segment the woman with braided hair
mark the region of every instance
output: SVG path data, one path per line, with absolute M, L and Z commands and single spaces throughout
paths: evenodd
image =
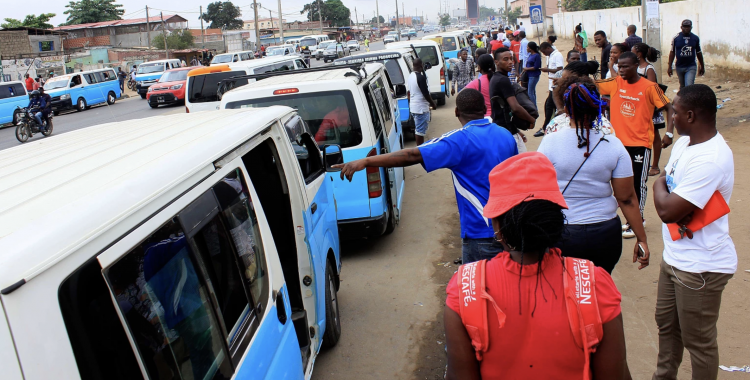
M 568 210 L 564 211 L 567 221 L 562 237 L 557 245 L 568 256 L 587 259 L 611 273 L 620 258 L 623 246 L 621 224 L 617 211 L 619 205 L 638 238 L 633 250 L 633 262 L 639 262 L 641 270 L 649 264 L 649 252 L 645 230 L 642 225 L 638 200 L 633 185 L 633 172 L 629 154 L 619 139 L 613 135 L 608 135 L 601 130 L 602 108 L 605 104 L 593 83 L 584 80 L 568 85 L 564 95 L 564 108 L 569 124 L 565 127 L 559 127 L 557 132 L 546 135 L 537 150 L 547 156 L 556 168 L 558 184 L 569 206 Z
M 568 114 L 565 112 L 564 95 L 570 85 L 577 83 L 584 83 L 595 84 L 589 76 L 598 71 L 599 64 L 595 61 L 589 61 L 585 62 L 575 61 L 569 63 L 562 72 L 561 78 L 555 80 L 556 86 L 553 91 L 553 100 L 558 111 L 556 115 L 544 129 L 544 134 L 552 133 L 570 126 L 570 120 Z M 600 130 L 605 134 L 614 134 L 614 130 L 606 117 L 602 115 L 601 119 L 596 119 L 594 128 Z
M 596 300 L 588 310 L 598 314 L 602 333 L 594 354 L 576 344 L 576 333 L 567 310 L 571 283 L 577 282 L 565 279 L 569 274 L 567 254 L 554 246 L 564 232 L 566 202 L 557 185 L 555 168 L 545 156 L 537 152 L 526 152 L 508 159 L 494 168 L 489 174 L 490 194 L 482 216 L 491 220 L 496 239 L 505 249 L 493 258 L 462 266 L 449 282 L 444 315 L 448 362 L 446 380 L 541 379 L 577 380 L 586 379 L 629 380 L 621 309 L 621 296 L 609 274 L 600 267 L 588 268 L 591 282 L 586 282 L 586 293 Z M 477 299 L 485 299 L 487 307 L 479 311 L 484 324 L 469 323 L 477 314 L 476 303 L 466 306 Z

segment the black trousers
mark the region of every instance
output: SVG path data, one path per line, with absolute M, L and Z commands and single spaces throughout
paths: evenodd
M 633 170 L 634 188 L 639 202 L 639 206 L 642 217 L 643 217 L 644 210 L 647 197 L 647 192 L 648 188 L 647 183 L 649 167 L 651 159 L 651 149 L 644 147 L 625 147 L 631 157 Z
M 622 252 L 622 238 L 621 221 L 618 215 L 614 218 L 600 223 L 574 225 L 566 224 L 560 241 L 557 245 L 561 250 L 563 256 L 585 259 L 591 261 L 597 266 L 601 267 L 611 274 L 615 266 L 619 260 Z
M 544 106 L 545 116 L 545 120 L 542 128 L 546 128 L 546 127 L 554 116 L 556 112 L 556 107 L 553 100 L 553 92 L 549 90 L 549 95 L 545 102 Z

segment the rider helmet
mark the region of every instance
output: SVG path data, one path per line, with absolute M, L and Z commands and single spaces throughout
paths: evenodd
M 40 96 L 40 92 L 37 90 L 35 90 L 33 91 L 29 94 L 31 97 L 38 97 Z

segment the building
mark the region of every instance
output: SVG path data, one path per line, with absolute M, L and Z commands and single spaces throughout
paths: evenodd
M 529 6 L 542 5 L 542 0 L 515 0 L 510 2 L 509 3 L 509 9 L 513 10 L 519 7 L 523 10 L 522 11 L 521 16 L 529 16 Z M 546 16 L 550 16 L 559 12 L 558 2 L 552 0 L 546 0 Z
M 293 22 L 284 24 L 284 30 L 312 30 L 319 29 L 321 25 L 319 21 L 295 21 Z M 322 24 L 323 28 L 331 28 L 331 21 L 323 21 Z
M 59 75 L 64 74 L 64 57 L 63 40 L 66 33 L 58 31 L 23 27 L 0 30 L 0 81 L 22 80 L 24 74 L 28 72 L 30 76 L 44 75 L 51 71 Z
M 193 39 L 195 45 L 199 45 L 202 41 L 209 42 L 223 41 L 221 29 L 215 28 L 217 29 L 203 29 L 203 38 L 201 35 L 201 29 L 190 29 Z
M 61 26 L 53 29 L 55 31 L 61 31 L 69 34 L 63 44 L 66 50 L 80 48 L 85 48 L 97 46 L 108 46 L 121 48 L 148 47 L 150 44 L 148 40 L 148 28 L 150 28 L 152 39 L 162 31 L 162 16 L 153 16 L 148 19 L 144 18 L 108 21 L 93 23 Z M 174 30 L 188 29 L 188 23 L 186 19 L 178 15 L 163 15 L 164 27 L 169 31 Z
M 259 29 L 275 29 L 279 28 L 279 18 L 263 18 L 257 20 Z M 255 20 L 248 20 L 243 22 L 243 29 L 250 30 L 255 28 Z M 287 22 L 283 19 L 282 19 L 282 24 Z

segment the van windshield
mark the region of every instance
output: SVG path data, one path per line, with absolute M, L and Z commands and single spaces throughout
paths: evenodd
M 305 38 L 300 41 L 300 46 L 316 46 L 317 44 L 317 40 L 314 38 Z
M 165 66 L 163 62 L 158 62 L 160 63 L 145 63 L 138 66 L 137 70 L 137 74 L 147 74 L 160 72 L 164 71 Z
M 187 79 L 187 73 L 191 70 L 179 70 L 181 71 L 176 71 L 166 72 L 162 75 L 158 82 L 162 83 L 167 82 L 179 81 L 183 81 Z
M 268 57 L 269 56 L 283 56 L 285 52 L 285 48 L 276 48 L 272 49 L 267 49 L 266 53 Z
M 68 87 L 67 86 L 70 78 L 66 77 L 65 77 L 58 78 L 53 78 L 48 80 L 44 86 L 45 91 L 46 90 L 51 90 Z
M 195 76 L 190 82 L 188 88 L 188 98 L 190 103 L 214 102 L 219 101 L 218 94 L 218 84 L 221 80 L 240 75 L 246 75 L 246 71 L 228 71 Z M 238 79 L 234 87 L 245 85 L 248 83 L 247 79 Z
M 346 90 L 288 95 L 265 98 L 244 100 L 227 103 L 226 108 L 231 109 L 254 107 L 266 107 L 274 105 L 280 105 L 294 108 L 302 119 L 306 122 L 319 146 L 327 144 L 338 144 L 343 148 L 357 146 L 362 142 L 362 131 L 352 93 Z
M 232 54 L 228 54 L 226 55 L 218 55 L 213 58 L 211 62 L 212 64 L 217 63 L 227 63 L 232 62 L 232 58 L 233 56 Z

